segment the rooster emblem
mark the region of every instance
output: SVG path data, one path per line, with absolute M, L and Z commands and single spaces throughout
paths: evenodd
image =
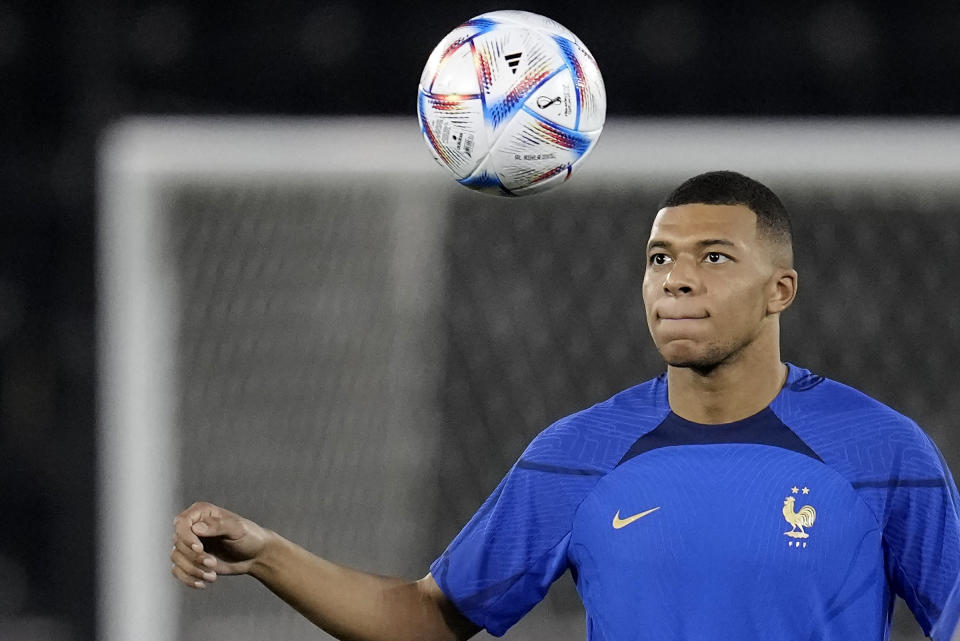
M 798 512 L 794 511 L 795 503 L 795 497 L 789 496 L 785 498 L 782 512 L 784 517 L 788 524 L 792 525 L 792 530 L 785 532 L 786 536 L 797 539 L 806 539 L 810 535 L 803 529 L 814 526 L 816 518 L 816 511 L 812 506 L 808 505 L 802 506 Z

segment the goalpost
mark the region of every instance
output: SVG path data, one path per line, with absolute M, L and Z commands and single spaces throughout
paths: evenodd
M 513 226 L 520 213 L 536 210 L 545 226 L 551 210 L 582 222 L 590 217 L 591 194 L 656 191 L 702 171 L 729 167 L 799 195 L 852 188 L 878 197 L 933 194 L 947 202 L 960 202 L 960 123 L 948 120 L 757 120 L 719 119 L 611 120 L 592 155 L 567 186 L 529 199 L 498 199 L 467 193 L 430 160 L 413 118 L 341 118 L 313 119 L 134 118 L 112 127 L 101 142 L 99 182 L 98 636 L 103 641 L 186 641 L 213 633 L 229 639 L 308 638 L 310 624 L 293 622 L 282 608 L 261 611 L 256 604 L 273 599 L 250 581 L 224 581 L 203 593 L 187 594 L 170 575 L 171 519 L 192 500 L 227 500 L 227 507 L 260 519 L 309 548 L 370 571 L 421 577 L 437 549 L 430 527 L 448 512 L 438 507 L 453 492 L 448 438 L 458 430 L 436 400 L 446 381 L 442 368 L 456 319 L 446 316 L 456 293 L 457 246 L 449 245 L 451 225 L 473 211 L 495 210 L 494 225 Z M 562 616 L 539 613 L 512 638 L 582 638 L 582 615 L 557 607 Z M 497 261 L 494 250 L 477 241 L 471 249 L 476 260 Z M 459 454 L 478 468 L 486 461 L 483 451 Z

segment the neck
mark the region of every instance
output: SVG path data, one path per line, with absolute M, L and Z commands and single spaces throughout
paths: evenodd
M 787 377 L 787 367 L 780 361 L 779 338 L 778 332 L 772 339 L 760 337 L 727 361 L 706 372 L 690 369 L 668 366 L 668 397 L 671 410 L 681 417 L 690 421 L 706 424 L 728 423 L 752 416 L 767 407 L 782 389 Z

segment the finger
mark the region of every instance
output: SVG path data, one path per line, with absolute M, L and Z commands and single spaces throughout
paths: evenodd
M 189 515 L 185 512 L 180 514 L 174 521 L 174 528 L 175 538 L 181 541 L 187 546 L 199 553 L 203 551 L 203 546 L 198 536 L 191 530 L 192 522 Z
M 174 545 L 174 549 L 179 550 L 192 563 L 197 566 L 205 565 L 212 568 L 217 564 L 214 557 L 204 552 L 202 548 L 199 551 L 193 547 L 188 545 L 184 540 L 179 537 L 175 537 Z
M 195 564 L 178 549 L 174 547 L 171 553 L 170 557 L 173 562 L 175 567 L 179 568 L 184 574 L 193 578 L 193 580 L 201 580 L 207 582 L 212 582 L 216 580 L 217 574 L 209 568 Z
M 236 539 L 241 537 L 244 532 L 243 527 L 239 519 L 232 515 L 224 515 L 218 512 L 209 512 L 201 515 L 201 517 L 191 525 L 191 532 L 199 537 L 225 537 L 229 539 Z
M 211 583 L 216 577 L 216 572 L 206 565 L 193 562 L 178 549 L 174 547 L 171 552 L 170 557 L 171 561 L 186 573 L 195 578 L 205 580 Z
M 183 569 L 176 565 L 173 565 L 171 570 L 174 577 L 183 584 L 194 589 L 205 589 L 206 585 L 205 581 L 198 580 L 184 572 Z

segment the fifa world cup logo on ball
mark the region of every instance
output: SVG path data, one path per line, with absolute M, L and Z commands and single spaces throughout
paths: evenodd
M 449 33 L 431 53 L 422 74 L 418 94 L 418 116 L 423 137 L 434 159 L 464 186 L 487 193 L 508 196 L 536 194 L 565 182 L 593 149 L 603 127 L 606 108 L 605 88 L 596 62 L 582 41 L 574 33 L 549 18 L 524 11 L 494 11 L 472 18 Z

